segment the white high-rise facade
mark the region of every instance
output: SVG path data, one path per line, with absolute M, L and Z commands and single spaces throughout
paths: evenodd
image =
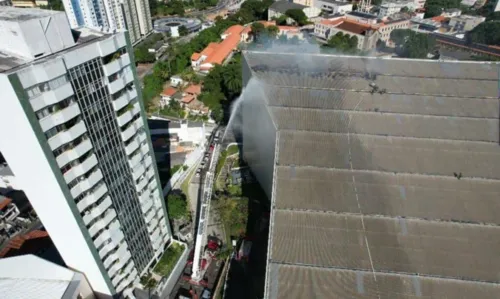
M 84 26 L 101 30 L 105 32 L 111 32 L 129 30 L 130 39 L 133 44 L 152 31 L 152 23 L 150 10 L 148 0 L 63 0 L 64 5 L 71 27 L 76 28 Z
M 139 282 L 139 277 L 157 262 L 172 237 L 158 174 L 156 169 L 149 132 L 132 55 L 131 44 L 126 32 L 107 34 L 87 28 L 72 33 L 65 13 L 34 9 L 1 8 L 0 17 L 0 40 L 10 42 L 0 43 L 0 88 L 2 95 L 0 102 L 0 149 L 68 267 L 81 271 L 85 274 L 95 292 L 110 295 L 121 293 L 128 297 L 133 297 L 132 290 Z

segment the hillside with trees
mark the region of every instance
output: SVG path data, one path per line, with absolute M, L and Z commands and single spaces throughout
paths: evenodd
M 484 22 L 475 27 L 473 30 L 467 33 L 466 38 L 468 42 L 472 42 L 490 45 L 500 45 L 500 21 L 490 21 L 488 22 Z

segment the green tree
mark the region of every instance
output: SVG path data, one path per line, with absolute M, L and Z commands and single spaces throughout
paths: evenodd
M 136 63 L 150 63 L 155 61 L 156 59 L 155 54 L 148 51 L 148 47 L 144 46 L 138 46 L 140 47 L 136 47 L 134 51 L 134 55 Z
M 443 10 L 453 8 L 460 8 L 461 2 L 461 0 L 427 0 L 424 6 L 425 10 L 425 18 L 433 17 L 435 16 L 439 16 L 442 12 Z
M 279 31 L 279 28 L 277 26 L 271 25 L 272 26 L 268 26 L 266 29 L 268 36 L 274 38 L 278 35 Z
M 228 93 L 233 97 L 240 94 L 241 93 L 242 85 L 242 74 L 240 69 L 241 65 L 237 64 L 231 64 L 223 70 L 223 81 L 225 89 L 227 89 Z
M 490 45 L 500 45 L 500 21 L 488 21 L 490 22 L 485 22 L 478 25 L 474 29 L 467 33 L 466 38 L 467 42 L 472 42 Z
M 251 24 L 251 31 L 256 41 L 259 41 L 266 32 L 266 28 L 265 28 L 264 24 L 263 24 L 259 22 L 255 22 Z
M 338 32 L 328 40 L 327 45 L 329 47 L 334 48 L 344 53 L 353 53 L 357 52 L 357 50 L 358 40 L 356 36 L 351 36 L 347 34 L 344 35 L 342 32 Z
M 179 219 L 188 216 L 188 212 L 186 199 L 184 195 L 185 194 L 170 193 L 172 194 L 168 194 L 167 199 L 167 204 L 168 208 L 169 216 L 172 219 Z
M 412 30 L 408 29 L 394 29 L 390 34 L 390 40 L 396 44 L 397 45 L 403 45 L 412 32 Z
M 153 289 L 156 287 L 157 283 L 157 282 L 152 276 L 150 273 L 147 273 L 140 278 L 140 283 L 147 289 Z
M 179 35 L 182 36 L 186 36 L 189 32 L 187 28 L 183 25 L 179 27 Z
M 404 6 L 406 7 L 404 7 L 399 11 L 405 13 L 406 13 L 410 11 L 408 7 Z
M 160 77 L 161 79 L 165 81 L 169 79 L 170 75 L 170 67 L 167 61 L 158 61 L 154 66 L 153 70 L 153 74 L 156 76 Z
M 285 15 L 283 15 L 275 19 L 277 25 L 286 25 L 287 23 L 287 16 Z
M 306 25 L 308 22 L 307 16 L 305 14 L 302 9 L 290 9 L 286 11 L 285 15 L 292 19 L 298 24 L 301 26 Z

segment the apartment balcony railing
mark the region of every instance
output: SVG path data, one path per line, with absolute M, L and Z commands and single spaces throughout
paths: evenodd
M 30 103 L 34 111 L 37 111 L 43 108 L 48 106 L 53 105 L 73 95 L 73 90 L 70 82 L 67 82 L 62 85 L 52 90 L 46 91 L 41 93 L 35 97 L 30 99 Z
M 84 161 L 78 165 L 74 166 L 63 174 L 66 183 L 70 183 L 71 182 L 78 177 L 83 175 L 88 172 L 96 165 L 97 165 L 97 159 L 95 155 L 96 154 L 93 154 Z
M 105 228 L 116 216 L 116 212 L 112 209 L 108 209 L 104 215 L 90 227 L 89 232 L 89 233 L 92 237 L 96 235 L 96 233 Z
M 103 66 L 104 73 L 107 77 L 108 76 L 115 73 L 119 71 L 130 64 L 130 58 L 128 53 L 124 53 L 118 58 L 108 63 Z
M 134 181 L 136 180 L 143 175 L 146 171 L 146 169 L 144 165 L 140 165 L 139 163 L 133 170 L 133 177 Z
M 138 102 L 136 102 L 133 106 L 132 104 L 132 108 L 124 112 L 120 115 L 118 116 L 117 120 L 120 127 L 125 125 L 132 120 L 133 117 L 140 112 L 140 107 Z
M 151 233 L 156 229 L 159 222 L 157 218 L 155 217 L 154 216 L 154 211 L 152 212 L 153 216 L 150 216 L 150 214 L 149 214 L 146 216 L 146 221 L 149 234 L 150 233 Z M 147 220 L 148 218 L 150 219 L 148 220 Z M 150 217 L 148 217 L 149 215 Z
M 79 196 L 82 193 L 87 191 L 98 183 L 103 177 L 102 173 L 100 169 L 97 169 L 91 173 L 88 177 L 81 177 L 79 180 L 78 184 L 73 187 L 70 191 L 73 197 L 75 198 Z
M 98 248 L 105 242 L 110 239 L 115 243 L 119 244 L 122 240 L 123 240 L 124 236 L 123 232 L 120 230 L 120 226 L 119 222 L 115 219 L 108 227 L 108 228 L 101 231 L 98 236 L 94 241 L 94 245 Z
M 140 152 L 142 151 L 136 151 L 135 154 L 131 155 L 129 158 L 128 162 L 131 169 L 134 169 L 142 159 L 145 155 Z
M 147 183 L 147 179 L 144 178 L 140 180 L 139 183 L 136 184 L 136 191 L 139 192 L 140 192 L 146 187 Z
M 121 281 L 131 274 L 135 269 L 134 265 L 132 261 L 130 261 L 124 269 L 123 271 L 117 273 L 115 277 L 112 278 L 112 283 L 114 286 L 118 285 Z
M 102 259 L 103 258 L 110 252 L 114 250 L 121 244 L 112 241 L 108 241 L 108 243 L 99 250 L 99 255 Z
M 107 85 L 110 93 L 113 94 L 125 88 L 126 85 L 130 83 L 134 80 L 133 73 L 131 70 L 126 69 L 130 67 L 125 67 L 122 71 L 122 72 L 117 79 Z
M 103 183 L 91 192 L 86 196 L 79 202 L 77 203 L 77 207 L 80 212 L 82 212 L 88 207 L 96 202 L 107 193 L 108 189 L 104 183 Z
M 44 132 L 54 127 L 62 124 L 72 119 L 81 113 L 77 103 L 75 102 L 64 108 L 41 119 L 39 121 L 41 127 Z
M 147 143 L 146 142 L 142 144 L 140 149 L 141 153 L 145 154 L 144 155 L 150 152 L 149 149 L 149 147 Z
M 48 143 L 52 151 L 53 150 L 54 150 L 65 144 L 66 144 L 74 140 L 86 132 L 87 132 L 86 127 L 83 120 L 82 120 L 70 128 L 64 131 L 62 131 L 58 133 L 54 136 L 49 139 L 48 138 Z
M 137 89 L 133 88 L 128 89 L 128 88 L 115 100 L 113 100 L 112 104 L 115 111 L 118 111 L 127 105 L 133 100 L 137 98 Z
M 110 207 L 112 203 L 111 199 L 108 195 L 100 204 L 93 208 L 91 208 L 90 212 L 86 213 L 83 218 L 84 222 L 86 225 L 88 224 L 94 219 L 102 214 Z
M 89 139 L 85 139 L 79 144 L 65 151 L 56 157 L 56 160 L 60 168 L 64 166 L 70 162 L 80 157 L 86 153 L 91 149 L 92 149 L 92 144 L 90 140 Z
M 127 251 L 127 254 L 118 260 L 118 262 L 111 266 L 108 271 L 109 276 L 112 277 L 116 274 L 120 272 L 125 266 L 129 260 L 130 260 L 131 256 L 130 252 Z
M 153 200 L 149 199 L 150 200 L 145 200 L 141 205 L 141 209 L 144 214 L 148 211 L 150 210 L 153 205 Z
M 139 118 L 134 121 L 135 122 L 130 123 L 130 124 L 126 130 L 121 133 L 122 139 L 125 143 L 128 140 L 138 132 L 143 126 L 143 122 L 141 118 Z

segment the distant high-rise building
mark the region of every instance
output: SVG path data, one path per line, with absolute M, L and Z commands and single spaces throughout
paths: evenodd
M 129 30 L 130 39 L 133 44 L 152 31 L 152 22 L 148 0 L 126 0 L 122 1 L 118 0 L 63 0 L 63 2 L 71 27 L 76 28 L 84 26 L 98 29 L 107 32 Z
M 135 71 L 130 41 L 126 32 L 108 34 L 86 28 L 72 31 L 64 12 L 33 9 L 3 8 L 0 12 L 0 40 L 10 42 L 0 43 L 0 87 L 2 94 L 0 105 L 0 150 L 16 177 L 17 182 L 28 197 L 68 267 L 84 272 L 95 292 L 111 295 L 121 293 L 129 297 L 140 276 L 159 259 L 171 235 L 158 174 L 156 168 L 138 81 Z
M 500 64 L 492 62 L 445 62 L 434 60 L 384 59 L 369 57 L 253 52 L 245 52 L 243 56 L 244 89 L 240 106 L 243 156 L 271 200 L 271 209 L 265 292 L 264 298 L 274 299 L 307 298 L 470 298 L 497 299 L 500 293 L 499 258 L 500 242 L 500 148 L 498 75 Z

